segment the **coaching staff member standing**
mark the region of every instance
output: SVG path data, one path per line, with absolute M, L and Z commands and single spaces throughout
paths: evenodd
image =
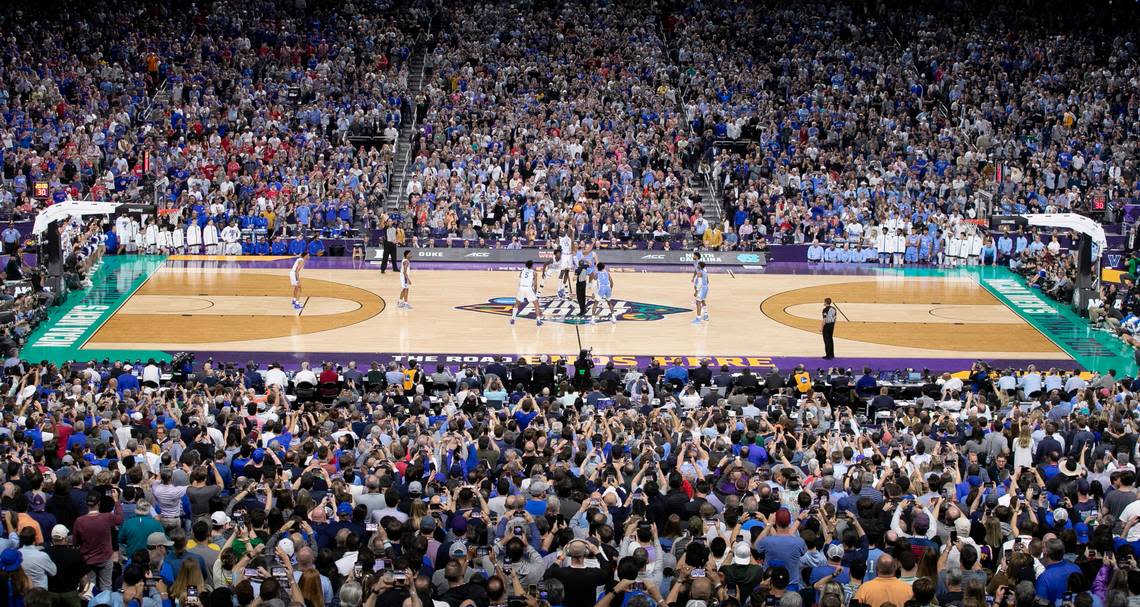
M 396 242 L 397 232 L 396 226 L 394 220 L 388 220 L 384 232 L 384 238 L 382 242 L 383 254 L 381 266 L 381 273 L 384 274 L 389 260 L 391 261 L 391 265 L 393 272 L 398 272 L 396 257 L 397 255 L 397 246 Z
M 822 313 L 821 330 L 825 351 L 824 359 L 831 359 L 835 358 L 834 349 L 834 331 L 837 311 L 830 298 L 825 298 Z

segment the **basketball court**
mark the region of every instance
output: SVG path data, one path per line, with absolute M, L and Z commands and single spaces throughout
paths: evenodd
M 415 357 L 429 361 L 480 360 L 491 354 L 573 356 L 584 346 L 601 360 L 637 361 L 652 357 L 713 358 L 716 364 L 760 366 L 798 362 L 824 367 L 818 321 L 823 298 L 832 297 L 842 312 L 836 331 L 837 353 L 843 365 L 889 361 L 892 365 L 957 368 L 973 360 L 1055 361 L 1058 366 L 1075 366 L 1081 353 L 1028 313 L 1044 303 L 1025 302 L 1023 293 L 1002 293 L 1001 285 L 1017 287 L 1008 272 L 987 277 L 981 269 L 941 270 L 769 268 L 762 272 L 712 274 L 709 299 L 710 321 L 693 325 L 693 294 L 689 272 L 612 268 L 618 321 L 590 323 L 578 317 L 576 302 L 554 298 L 554 284 L 547 284 L 542 299 L 546 324 L 537 327 L 531 305 L 524 309 L 516 325 L 509 324 L 518 271 L 439 263 L 436 268 L 413 267 L 410 310 L 398 309 L 399 277 L 392 271 L 382 276 L 375 265 L 340 258 L 311 259 L 303 274 L 304 306 L 299 312 L 290 306 L 289 259 L 109 258 L 98 277 L 116 286 L 108 300 L 91 306 L 92 297 L 79 298 L 71 312 L 44 327 L 29 341 L 30 359 L 86 360 L 105 357 L 146 358 L 188 351 L 225 360 L 385 360 Z M 605 307 L 593 300 L 590 313 L 600 318 Z

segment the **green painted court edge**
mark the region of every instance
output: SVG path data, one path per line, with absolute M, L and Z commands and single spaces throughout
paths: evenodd
M 34 362 L 47 361 L 58 364 L 68 361 L 86 361 L 96 359 L 144 359 L 169 360 L 169 354 L 160 351 L 96 349 L 80 350 L 87 341 L 146 281 L 165 261 L 165 256 L 128 255 L 124 256 L 105 256 L 100 267 L 90 277 L 91 287 L 70 293 L 62 304 L 49 309 L 49 315 L 30 336 L 20 353 L 21 359 Z
M 957 268 L 878 268 L 879 273 L 912 277 L 969 277 L 1070 356 L 1084 369 L 1103 373 L 1115 368 L 1118 376 L 1135 376 L 1138 368 L 1132 348 L 1110 333 L 1094 329 L 1087 320 L 1079 315 L 1068 305 L 1054 300 L 1037 289 L 1032 289 L 1022 277 L 1005 267 L 991 266 L 969 266 Z

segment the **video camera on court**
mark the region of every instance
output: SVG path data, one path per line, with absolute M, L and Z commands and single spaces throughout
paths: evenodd
M 172 381 L 175 383 L 181 383 L 192 379 L 195 359 L 194 354 L 186 352 L 178 352 L 172 356 L 171 365 Z

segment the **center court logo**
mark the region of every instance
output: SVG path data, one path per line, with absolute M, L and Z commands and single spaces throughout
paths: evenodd
M 540 297 L 540 303 L 543 313 L 543 320 L 575 325 L 586 324 L 589 317 L 608 319 L 609 307 L 596 300 L 588 300 L 587 307 L 588 318 L 579 317 L 577 304 L 574 300 L 551 297 Z M 615 315 L 618 321 L 636 321 L 641 322 L 662 320 L 668 315 L 691 312 L 692 309 L 625 300 L 612 300 Z M 511 315 L 516 300 L 510 296 L 489 299 L 486 303 L 457 306 L 455 309 L 486 313 L 507 317 Z M 520 312 L 520 318 L 535 319 L 534 306 L 528 303 Z

